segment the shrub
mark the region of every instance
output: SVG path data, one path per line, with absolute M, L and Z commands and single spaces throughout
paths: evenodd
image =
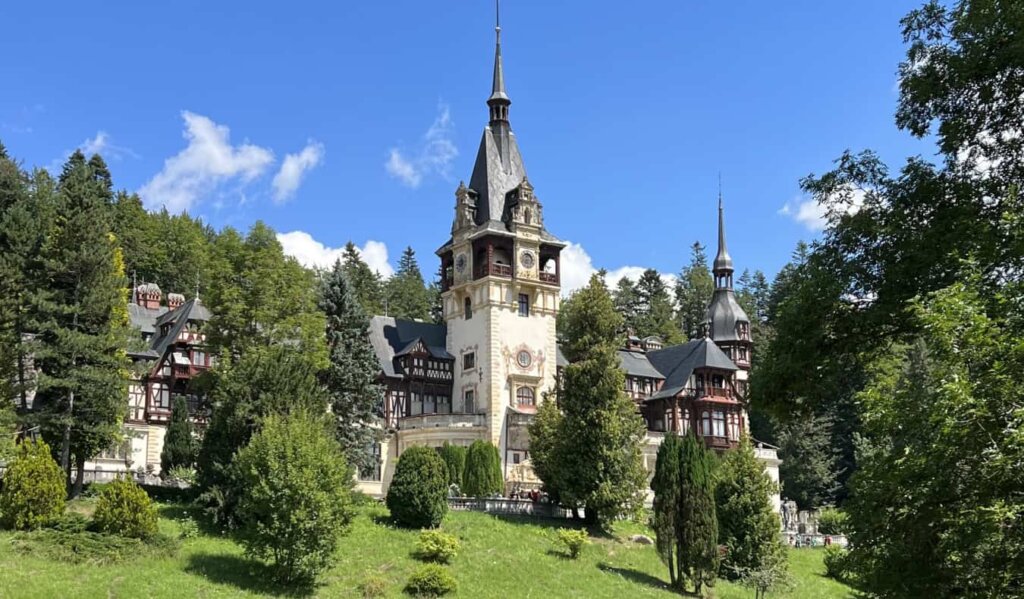
M 353 483 L 352 473 L 337 442 L 327 431 L 324 419 L 300 413 L 287 416 L 269 416 L 263 423 L 263 427 L 237 455 L 234 461 L 237 488 L 246 489 L 238 502 L 237 514 L 241 527 L 241 538 L 248 555 L 272 561 L 275 578 L 282 582 L 312 583 L 318 574 L 330 565 L 341 533 L 346 529 L 352 517 L 350 494 Z
M 367 599 L 372 599 L 385 596 L 389 585 L 388 580 L 379 574 L 370 574 L 365 577 L 363 581 L 359 586 L 362 596 Z
M 825 568 L 825 575 L 839 581 L 846 581 L 850 578 L 851 570 L 849 559 L 849 551 L 837 545 L 826 546 L 823 561 Z
M 72 531 L 50 528 L 33 531 L 16 533 L 11 540 L 11 547 L 20 554 L 29 555 L 65 564 L 80 564 L 103 565 L 152 557 L 164 558 L 175 554 L 178 546 L 174 540 L 160 535 L 155 536 L 145 541 L 137 539 L 88 531 Z
M 502 493 L 504 487 L 504 480 L 501 472 L 500 457 L 497 449 L 493 444 L 483 441 L 474 441 L 468 449 L 465 462 L 462 490 L 467 496 L 484 497 Z
M 197 480 L 197 474 L 195 468 L 184 466 L 178 466 L 174 466 L 163 472 L 165 480 L 178 481 L 183 482 L 190 486 L 195 485 Z
M 86 484 L 81 496 L 92 498 L 98 498 L 110 483 L 100 482 L 95 482 Z
M 41 441 L 25 441 L 18 448 L 16 457 L 10 464 L 3 478 L 3 488 L 0 492 L 0 521 L 7 527 L 20 530 L 35 529 L 53 522 L 64 513 L 66 493 L 65 478 L 64 473 L 51 456 L 50 449 L 47 444 Z
M 818 533 L 826 535 L 831 535 L 844 534 L 848 531 L 849 519 L 849 515 L 845 512 L 836 508 L 823 508 L 818 515 Z
M 456 484 L 460 489 L 463 485 L 463 476 L 466 462 L 467 450 L 465 447 L 445 443 L 440 450 L 440 454 L 445 463 L 447 469 L 449 485 Z
M 447 563 L 458 554 L 460 546 L 459 540 L 455 536 L 436 530 L 426 530 L 421 532 L 415 552 L 416 557 L 422 560 L 443 563 Z
M 101 532 L 112 533 L 127 537 L 143 539 L 152 537 L 157 531 L 157 515 L 155 507 L 146 492 L 129 478 L 121 477 L 112 482 L 102 491 L 93 517 L 96 526 Z
M 565 548 L 570 558 L 574 559 L 578 558 L 581 553 L 584 546 L 590 543 L 586 530 L 582 530 L 562 528 L 558 530 L 557 535 L 558 540 Z
M 439 597 L 457 590 L 457 583 L 451 573 L 444 567 L 436 564 L 427 564 L 416 570 L 410 578 L 405 588 L 407 593 L 420 597 Z
M 178 520 L 179 528 L 179 537 L 182 539 L 191 539 L 197 537 L 199 534 L 199 527 L 196 521 L 190 517 L 184 517 Z
M 80 533 L 86 531 L 90 525 L 90 520 L 85 515 L 75 512 L 68 512 L 48 525 L 48 528 L 57 531 L 71 533 Z
M 439 525 L 447 511 L 447 476 L 444 463 L 435 450 L 426 447 L 418 446 L 407 449 L 398 460 L 393 478 L 386 497 L 386 503 L 395 522 L 404 526 L 415 528 L 433 528 Z
M 191 468 L 195 465 L 198 449 L 198 444 L 193 434 L 191 423 L 189 419 L 187 402 L 183 396 L 177 396 L 172 407 L 171 420 L 168 426 L 161 455 L 161 472 L 167 475 L 173 469 L 178 467 Z

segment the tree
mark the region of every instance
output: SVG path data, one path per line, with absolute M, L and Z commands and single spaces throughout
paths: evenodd
M 564 337 L 562 348 L 570 364 L 563 371 L 562 388 L 557 397 L 557 405 L 562 414 L 560 420 L 547 416 L 530 426 L 531 446 L 541 449 L 538 472 L 547 487 L 555 489 L 561 502 L 573 508 L 584 507 L 589 522 L 606 528 L 619 515 L 632 512 L 640 503 L 646 478 L 642 463 L 641 445 L 646 429 L 630 399 L 626 396 L 624 374 L 619 365 L 617 351 L 621 344 L 622 317 L 616 313 L 611 297 L 599 274 L 594 274 L 587 286 L 573 294 L 562 306 L 560 321 Z
M 832 443 L 833 435 L 831 418 L 814 414 L 779 424 L 776 428 L 776 440 L 780 447 L 779 454 L 783 461 L 780 468 L 783 496 L 796 502 L 801 509 L 815 509 L 834 502 L 839 489 L 838 464 L 838 454 Z
M 445 442 L 441 449 L 440 454 L 445 463 L 447 469 L 449 485 L 455 484 L 461 490 L 464 484 L 463 477 L 466 465 L 467 453 L 467 448 L 462 446 L 454 445 Z
M 427 321 L 431 319 L 432 298 L 425 284 L 412 248 L 407 246 L 400 259 L 397 271 L 385 284 L 386 306 L 386 311 L 388 315 L 400 318 Z
M 673 433 L 668 433 L 664 438 L 658 450 L 655 466 L 655 472 L 651 482 L 651 488 L 654 494 L 652 520 L 651 525 L 656 535 L 656 548 L 660 558 L 669 568 L 671 587 L 682 589 L 682 583 L 676 569 L 679 557 L 679 540 L 677 532 L 681 529 L 678 520 L 680 515 L 681 485 L 680 477 L 682 470 L 680 461 L 682 447 L 680 437 Z
M 193 433 L 188 410 L 188 404 L 183 396 L 176 396 L 172 408 L 171 419 L 164 437 L 164 445 L 161 454 L 161 472 L 165 475 L 174 467 L 192 468 L 195 464 L 197 455 L 197 444 Z
M 62 465 L 69 477 L 73 464 L 77 470 L 73 495 L 81 491 L 85 461 L 120 440 L 122 419 L 127 410 L 127 365 L 126 345 L 128 336 L 127 292 L 122 257 L 111 232 L 110 218 L 112 197 L 108 172 L 97 155 L 87 163 L 81 152 L 75 152 L 64 166 L 58 189 L 56 226 L 43 247 L 46 277 L 49 283 L 48 299 L 40 319 L 39 349 L 35 357 L 41 372 L 36 400 L 42 408 L 39 420 L 44 436 L 57 444 Z
M 718 544 L 718 526 L 715 499 L 715 482 L 713 468 L 713 456 L 692 431 L 683 438 L 681 445 L 680 510 L 677 520 L 678 532 L 678 561 L 677 574 L 679 579 L 688 578 L 694 585 L 696 594 L 700 595 L 703 587 L 712 585 L 719 567 Z
M 612 293 L 615 309 L 623 318 L 623 333 L 637 334 L 638 330 L 638 307 L 639 299 L 635 285 L 629 277 L 623 275 L 616 284 L 616 288 Z
M 337 423 L 337 438 L 351 463 L 359 469 L 371 465 L 375 459 L 369 445 L 376 440 L 375 429 L 371 426 L 382 408 L 383 390 L 375 381 L 380 368 L 376 355 L 369 341 L 369 322 L 345 275 L 341 261 L 336 261 L 332 269 L 326 273 L 321 282 L 319 306 L 326 316 L 326 334 L 329 364 L 320 377 L 330 397 L 331 407 Z
M 675 293 L 675 299 L 677 307 L 677 326 L 689 340 L 703 337 L 708 308 L 714 289 L 714 283 L 708 265 L 704 246 L 695 241 L 691 248 L 691 259 L 689 264 L 682 269 L 676 282 Z
M 716 511 L 718 522 L 719 542 L 728 548 L 724 564 L 735 578 L 747 571 L 764 570 L 767 566 L 785 563 L 784 548 L 779 538 L 780 522 L 772 507 L 771 498 L 777 486 L 767 475 L 764 465 L 755 455 L 749 437 L 744 435 L 738 447 L 727 452 L 717 468 L 716 497 Z
M 674 312 L 673 303 L 666 285 L 658 272 L 654 269 L 646 269 L 636 284 L 637 308 L 637 334 L 642 337 L 654 335 L 659 337 L 667 344 L 676 344 L 682 339 L 674 318 Z
M 467 496 L 486 497 L 502 493 L 504 489 L 504 479 L 502 475 L 500 457 L 497 448 L 489 442 L 477 440 L 472 443 L 467 452 L 466 456 L 462 490 Z
M 93 517 L 93 522 L 100 532 L 117 534 L 132 538 L 146 539 L 158 534 L 158 521 L 157 510 L 147 493 L 126 475 L 117 478 L 103 487 Z
M 564 460 L 558 453 L 563 446 L 559 434 L 564 425 L 564 417 L 553 395 L 548 395 L 540 404 L 534 417 L 528 428 L 530 443 L 530 459 L 535 476 L 543 482 L 543 487 L 553 502 L 560 502 L 559 484 L 561 484 L 559 478 L 562 474 L 561 466 Z
M 380 275 L 374 271 L 364 262 L 358 249 L 350 240 L 345 246 L 342 259 L 344 273 L 353 288 L 354 292 L 363 308 L 364 312 L 370 315 L 384 314 L 383 285 Z
M 345 531 L 353 516 L 351 497 L 353 472 L 333 436 L 333 423 L 327 423 L 319 411 L 316 416 L 301 412 L 285 416 L 273 415 L 266 418 L 261 429 L 239 453 L 236 459 L 237 478 L 246 490 L 239 503 L 238 514 L 241 521 L 241 538 L 248 555 L 272 561 L 277 579 L 287 582 L 311 583 L 332 562 L 340 534 Z
M 20 444 L 15 458 L 7 467 L 3 480 L 3 487 L 0 491 L 0 522 L 7 527 L 17 529 L 34 529 L 48 524 L 59 518 L 64 513 L 66 491 L 63 473 L 52 457 L 50 449 L 45 442 L 28 440 Z
M 404 450 L 395 467 L 395 472 L 386 497 L 386 504 L 394 520 L 400 524 L 412 528 L 436 528 L 447 513 L 447 471 L 444 463 L 435 450 L 421 446 L 415 446 Z

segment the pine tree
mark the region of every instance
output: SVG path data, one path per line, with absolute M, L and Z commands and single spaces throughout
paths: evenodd
M 673 433 L 667 433 L 658 449 L 655 467 L 655 472 L 651 482 L 651 488 L 654 493 L 652 523 L 656 538 L 656 548 L 660 558 L 669 568 L 671 587 L 681 589 L 682 585 L 676 569 L 678 561 L 679 542 L 677 533 L 679 529 L 680 501 L 681 450 L 682 446 L 680 437 Z
M 383 285 L 380 275 L 372 270 L 363 260 L 356 246 L 350 240 L 345 246 L 342 259 L 344 273 L 352 286 L 355 294 L 363 308 L 364 312 L 369 315 L 379 315 L 384 313 L 383 298 Z
M 397 272 L 385 283 L 386 303 L 387 315 L 399 318 L 428 321 L 431 317 L 431 298 L 424 281 L 412 248 L 407 246 L 400 259 Z
M 768 476 L 763 463 L 756 457 L 749 437 L 744 435 L 738 447 L 727 452 L 717 469 L 716 508 L 719 530 L 719 542 L 729 548 L 724 562 L 733 578 L 741 576 L 744 572 L 761 570 L 770 565 L 774 566 L 785 561 L 784 548 L 779 539 L 780 522 L 771 505 L 771 497 L 778 487 Z
M 174 401 L 172 408 L 171 420 L 166 431 L 163 449 L 161 453 L 161 473 L 166 476 L 171 469 L 175 467 L 191 468 L 195 465 L 198 447 L 189 418 L 188 407 L 185 397 L 177 396 Z
M 466 464 L 467 452 L 467 448 L 462 446 L 450 444 L 446 441 L 442 447 L 440 452 L 441 456 L 445 463 L 448 471 L 448 479 L 449 485 L 453 484 L 462 489 L 464 482 L 464 473 Z
M 463 476 L 463 491 L 467 496 L 485 497 L 502 493 L 504 489 L 504 481 L 501 471 L 500 457 L 497 448 L 491 443 L 479 440 L 473 442 L 467 451 Z
M 623 276 L 616 285 L 616 289 L 612 292 L 614 305 L 616 310 L 623 318 L 623 333 L 627 333 L 637 334 L 638 330 L 638 305 L 639 299 L 637 293 L 636 286 L 629 277 Z
M 813 414 L 780 423 L 776 428 L 776 438 L 780 447 L 780 457 L 783 461 L 780 467 L 780 478 L 783 483 L 783 493 L 786 498 L 795 501 L 801 509 L 814 509 L 833 502 L 838 488 L 838 456 L 832 441 L 833 421 L 827 416 Z
M 348 457 L 349 463 L 359 468 L 371 465 L 374 458 L 369 446 L 376 438 L 372 424 L 382 408 L 383 390 L 376 382 L 379 364 L 369 340 L 369 321 L 356 297 L 339 260 L 323 278 L 320 291 L 320 309 L 326 314 L 326 334 L 330 365 L 322 373 L 322 381 L 330 396 L 332 410 L 337 422 L 337 439 Z
M 40 418 L 43 434 L 57 443 L 63 468 L 70 475 L 72 458 L 78 472 L 74 493 L 80 492 L 85 461 L 120 439 L 120 425 L 127 408 L 127 290 L 122 257 L 111 231 L 110 221 L 112 196 L 108 172 L 96 156 L 88 163 L 79 151 L 69 158 L 60 177 L 56 227 L 43 249 L 50 294 L 40 325 L 40 347 L 36 362 L 41 370 L 37 399 L 43 408 Z
M 708 265 L 704 247 L 698 241 L 691 246 L 691 259 L 689 264 L 683 268 L 676 283 L 675 296 L 677 307 L 677 321 L 679 326 L 688 339 L 694 339 L 703 337 L 708 305 L 713 294 L 714 284 Z
M 682 339 L 674 318 L 674 311 L 672 299 L 665 284 L 660 275 L 655 269 L 646 269 L 636 284 L 637 307 L 636 334 L 641 337 L 658 336 L 668 345 L 677 343 Z
M 718 569 L 718 527 L 715 500 L 715 484 L 713 470 L 713 456 L 692 431 L 683 438 L 681 452 L 682 471 L 680 477 L 680 512 L 677 520 L 678 532 L 678 561 L 677 574 L 680 579 L 687 578 L 694 584 L 696 594 L 700 595 L 703 587 L 713 583 Z

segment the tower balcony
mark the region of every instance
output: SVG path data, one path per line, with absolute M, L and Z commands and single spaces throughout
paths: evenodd
M 513 274 L 512 266 L 508 264 L 496 263 L 485 263 L 478 266 L 476 270 L 475 277 L 477 279 L 489 276 L 494 276 L 502 278 L 511 278 Z

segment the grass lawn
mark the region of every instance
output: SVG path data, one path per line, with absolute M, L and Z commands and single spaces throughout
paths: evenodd
M 678 596 L 665 588 L 667 573 L 652 547 L 628 542 L 628 536 L 643 530 L 634 524 L 622 524 L 611 538 L 594 538 L 577 561 L 563 557 L 551 539 L 559 522 L 508 519 L 477 513 L 451 513 L 442 527 L 462 540 L 462 549 L 450 567 L 459 584 L 458 598 L 596 598 L 669 597 Z M 228 538 L 204 535 L 184 541 L 175 555 L 139 557 L 112 564 L 69 564 L 38 555 L 24 553 L 13 547 L 13 533 L 1 532 L 0 537 L 0 597 L 35 599 L 62 597 L 156 598 L 290 596 L 294 594 L 267 582 L 263 566 L 246 558 L 239 546 Z M 402 586 L 419 563 L 409 556 L 419 533 L 390 527 L 380 522 L 386 510 L 375 506 L 362 509 L 340 547 L 336 564 L 310 593 L 318 597 L 362 597 L 361 584 L 370 577 L 386 581 L 384 597 L 403 597 Z M 791 550 L 791 570 L 797 582 L 794 591 L 777 597 L 826 599 L 853 597 L 850 588 L 824 577 L 821 549 Z M 178 526 L 175 520 L 186 512 L 179 506 L 161 505 L 161 532 L 177 536 Z M 753 598 L 753 591 L 719 580 L 713 594 L 720 599 Z M 89 502 L 78 502 L 72 508 L 89 512 Z

